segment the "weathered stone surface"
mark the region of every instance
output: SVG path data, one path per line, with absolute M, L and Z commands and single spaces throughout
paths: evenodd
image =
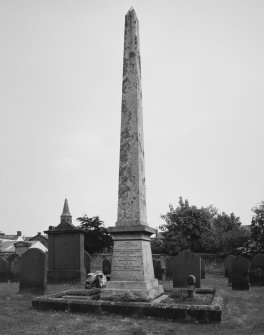
M 8 258 L 9 266 L 9 277 L 10 281 L 19 281 L 20 277 L 21 267 L 21 257 L 17 254 L 13 254 Z
M 262 254 L 258 254 L 251 259 L 250 270 L 250 283 L 252 286 L 255 285 L 264 285 L 264 255 Z
M 104 259 L 102 263 L 103 271 L 104 274 L 106 275 L 110 275 L 111 273 L 111 263 L 108 259 Z
M 92 259 L 89 253 L 85 251 L 84 252 L 84 265 L 86 273 L 86 274 L 90 272 L 91 263 Z
M 0 258 L 0 282 L 4 282 L 8 281 L 8 262 L 4 259 Z
M 173 287 L 186 287 L 187 285 L 187 279 L 189 275 L 194 275 L 196 279 L 196 287 L 200 289 L 201 271 L 201 258 L 199 255 L 195 254 L 190 251 L 182 251 L 174 258 L 173 259 Z
M 151 316 L 157 318 L 161 318 L 169 320 L 175 320 L 187 322 L 221 322 L 223 304 L 223 299 L 215 289 L 197 289 L 196 292 L 200 294 L 205 294 L 214 295 L 210 305 L 194 305 L 196 304 L 189 305 L 176 303 L 174 304 L 163 302 L 168 296 L 164 295 L 152 301 L 148 302 L 107 301 L 98 300 L 99 289 L 92 289 L 90 290 L 72 290 L 60 292 L 42 297 L 37 297 L 32 299 L 32 308 L 39 310 L 60 310 L 73 313 L 111 313 L 136 316 L 141 317 L 147 317 Z
M 229 255 L 225 257 L 224 261 L 225 277 L 229 278 L 227 277 L 229 277 L 232 266 L 232 263 L 235 258 L 236 260 L 236 256 L 232 255 Z
M 82 230 L 75 227 L 72 223 L 72 217 L 70 213 L 67 199 L 65 199 L 63 210 L 61 217 L 60 225 L 44 232 L 48 234 L 48 248 L 49 252 L 48 265 L 48 282 L 50 283 L 85 282 L 86 272 L 84 264 L 84 234 Z
M 163 279 L 162 276 L 162 269 L 160 260 L 153 260 L 154 275 L 156 279 L 162 280 Z
M 137 16 L 133 8 L 128 11 L 125 20 L 124 59 L 123 60 L 123 78 L 122 101 L 121 131 L 120 152 L 119 177 L 118 212 L 117 226 L 136 225 L 140 224 L 147 225 L 145 179 L 144 156 L 143 126 L 142 107 L 141 76 L 140 48 L 139 47 L 139 28 Z
M 202 258 L 201 261 L 201 279 L 205 279 L 205 262 Z
M 250 261 L 246 258 L 241 256 L 237 256 L 235 260 L 232 261 L 231 274 L 232 289 L 235 290 L 249 290 L 249 273 Z
M 172 280 L 173 276 L 174 268 L 174 258 L 177 256 L 173 256 L 166 259 L 166 280 Z
M 111 275 L 111 280 L 101 292 L 101 299 L 106 300 L 115 300 L 148 301 L 153 299 L 163 293 L 163 289 L 154 278 L 154 275 L 150 242 L 150 235 L 156 231 L 147 225 L 144 157 L 141 78 L 138 19 L 133 8 L 128 11 L 125 20 L 125 30 L 123 76 L 122 106 L 121 123 L 120 155 L 119 176 L 118 215 L 116 227 L 110 227 L 109 230 L 114 238 L 114 242 Z
M 22 255 L 21 264 L 20 287 L 20 291 L 25 290 L 29 290 L 42 293 L 45 291 L 47 283 L 47 254 L 41 250 L 35 248 L 31 248 Z
M 125 241 L 116 240 L 114 243 L 113 258 L 112 271 L 111 276 L 111 280 L 115 280 L 118 281 L 122 280 L 127 281 L 142 281 L 150 279 L 154 279 L 154 274 L 152 260 L 151 250 L 149 241 L 141 240 L 123 240 Z

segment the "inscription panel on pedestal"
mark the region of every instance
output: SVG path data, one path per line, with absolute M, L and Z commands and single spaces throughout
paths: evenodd
M 114 241 L 113 261 L 112 272 L 111 280 L 144 280 L 143 262 L 142 251 L 142 245 L 141 241 Z

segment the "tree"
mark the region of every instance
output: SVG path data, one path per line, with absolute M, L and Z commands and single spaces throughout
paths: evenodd
M 190 249 L 196 252 L 202 251 L 201 239 L 210 228 L 210 222 L 212 219 L 212 214 L 209 209 L 203 208 L 198 208 L 195 206 L 190 206 L 188 200 L 183 200 L 181 196 L 179 199 L 179 204 L 175 209 L 170 203 L 169 207 L 169 211 L 165 215 L 161 215 L 161 217 L 166 223 L 159 228 L 163 231 L 164 239 L 164 249 L 170 254 L 177 254 L 180 250 L 185 249 Z
M 112 250 L 113 242 L 111 235 L 109 233 L 108 229 L 104 227 L 104 223 L 99 218 L 99 216 L 95 216 L 90 218 L 86 215 L 83 216 L 76 219 L 80 222 L 79 228 L 83 229 L 85 233 L 84 242 L 84 250 L 90 253 L 108 252 Z
M 255 242 L 259 253 L 263 253 L 264 251 L 264 201 L 262 201 L 259 205 L 255 206 L 252 210 L 254 214 L 252 218 L 251 231 L 251 240 Z
M 188 200 L 183 200 L 180 196 L 178 207 L 175 208 L 171 205 L 169 205 L 169 212 L 161 216 L 165 221 L 167 223 L 160 227 L 164 232 L 164 238 L 163 245 L 164 251 L 170 254 L 176 254 L 181 250 L 189 248 L 194 252 L 221 253 L 226 253 L 231 252 L 242 246 L 249 238 L 247 232 L 241 229 L 241 225 L 240 218 L 233 213 L 229 215 L 224 212 L 219 213 L 217 209 L 211 205 L 208 207 L 197 208 L 196 206 L 190 206 Z

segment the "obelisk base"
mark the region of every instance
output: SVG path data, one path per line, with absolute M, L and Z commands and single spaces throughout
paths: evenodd
M 145 302 L 153 300 L 163 293 L 163 287 L 157 283 L 159 282 L 154 276 L 152 257 L 150 242 L 150 235 L 156 231 L 152 228 L 145 225 L 134 225 L 132 226 L 128 226 L 110 227 L 109 230 L 114 239 L 113 258 L 112 263 L 111 280 L 107 282 L 106 288 L 101 290 L 101 300 L 116 301 L 138 301 Z
M 101 300 L 127 302 L 148 302 L 153 300 L 163 294 L 163 287 L 160 285 L 158 285 L 158 279 L 146 281 L 117 281 L 111 282 L 110 280 L 107 284 L 107 287 L 101 290 Z

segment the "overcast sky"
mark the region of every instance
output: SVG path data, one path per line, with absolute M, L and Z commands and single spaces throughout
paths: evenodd
M 33 235 L 59 223 L 66 194 L 73 220 L 85 213 L 89 216 L 99 215 L 107 227 L 115 225 L 117 215 L 118 173 L 124 25 L 124 17 L 132 4 L 139 19 L 142 71 L 143 106 L 148 224 L 155 228 L 163 223 L 159 215 L 167 212 L 169 203 L 176 205 L 180 196 L 188 199 L 190 203 L 199 206 L 212 205 L 229 214 L 233 211 L 244 224 L 250 224 L 252 207 L 264 199 L 264 157 L 263 153 L 264 135 L 264 93 L 264 0 L 162 0 L 115 1 L 99 0 L 49 0 L 0 0 L 0 199 L 1 231 L 10 234 L 20 230 L 26 235 Z

